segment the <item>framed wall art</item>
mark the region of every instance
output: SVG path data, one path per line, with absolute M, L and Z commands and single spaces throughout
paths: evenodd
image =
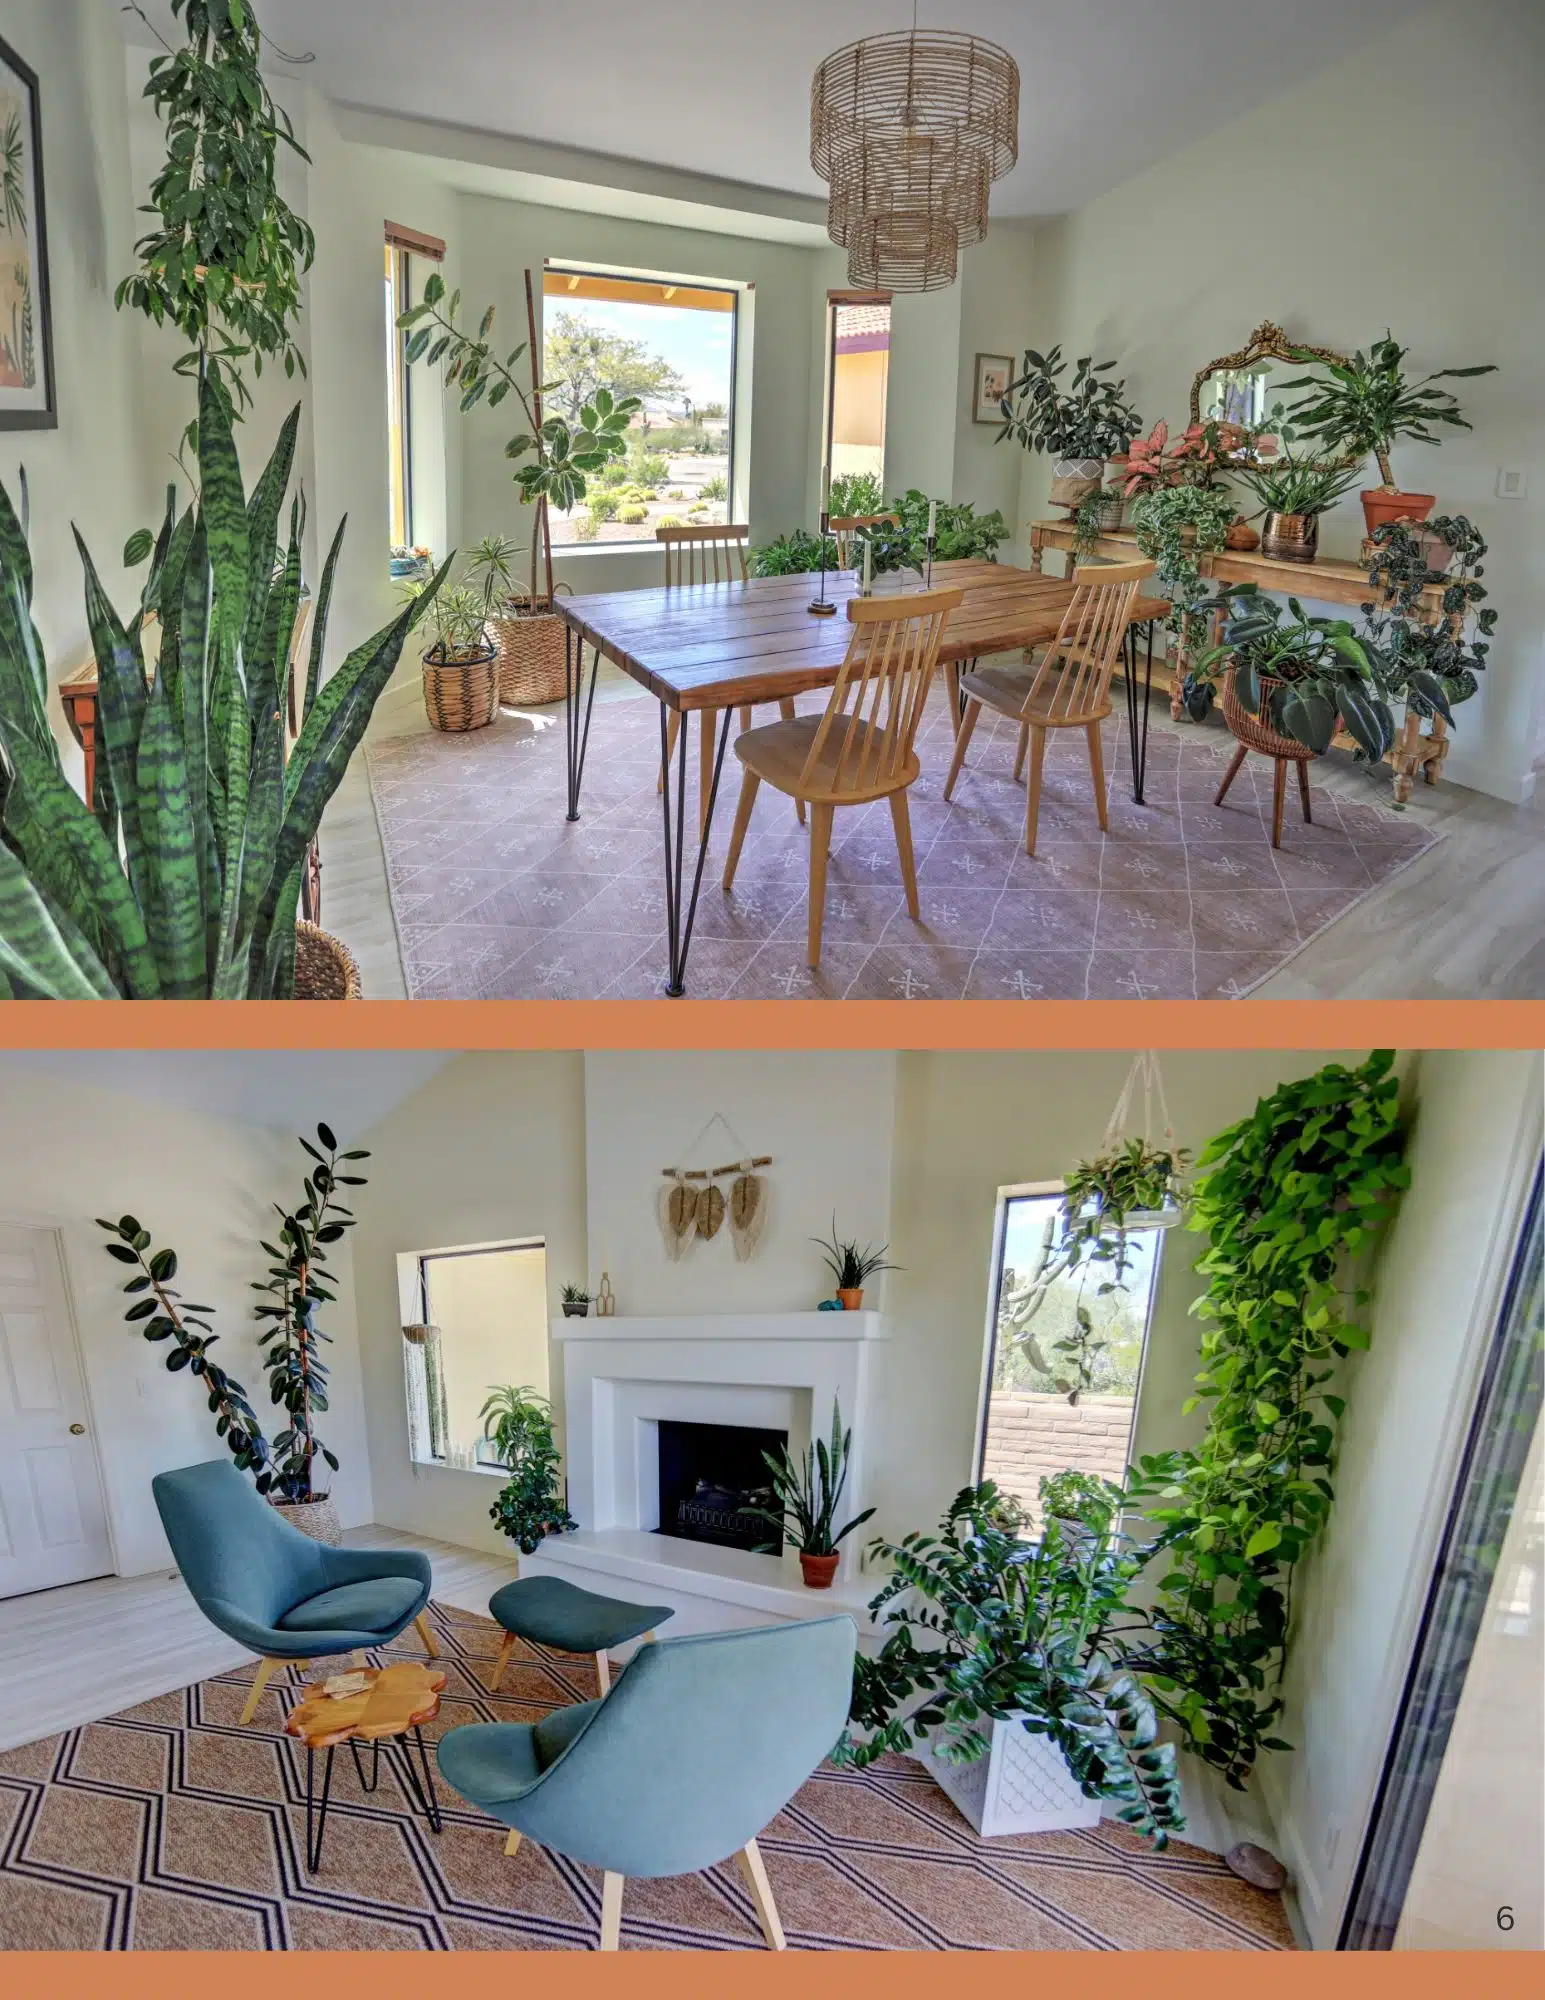
M 0 39 L 0 430 L 53 428 L 57 425 L 45 219 L 39 90 L 36 74 Z
M 1014 378 L 1013 356 L 977 353 L 975 363 L 972 420 L 978 424 L 1001 424 L 1004 420 L 1001 404 Z

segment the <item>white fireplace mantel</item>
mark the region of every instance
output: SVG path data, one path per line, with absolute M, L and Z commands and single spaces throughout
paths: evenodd
M 653 1316 L 559 1317 L 551 1320 L 552 1335 L 557 1342 L 778 1342 L 801 1341 L 868 1343 L 887 1338 L 883 1315 L 876 1311 L 842 1312 L 811 1310 L 798 1312 Z

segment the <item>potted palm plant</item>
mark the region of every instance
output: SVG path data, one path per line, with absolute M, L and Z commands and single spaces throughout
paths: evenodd
M 898 1545 L 878 1541 L 871 1552 L 893 1564 L 893 1575 L 869 1606 L 889 1631 L 877 1656 L 857 1658 L 850 1724 L 834 1760 L 863 1768 L 890 1752 L 917 1756 L 984 1837 L 1095 1825 L 1108 1801 L 1119 1819 L 1162 1848 L 1184 1826 L 1175 1747 L 1158 1743 L 1155 1708 L 1129 1660 L 1127 1634 L 1144 1628 L 1126 1600 L 1148 1557 L 1119 1529 L 1124 1492 L 1109 1482 L 1091 1479 L 1078 1486 L 1041 1482 L 1043 1528 L 1037 1541 L 1024 1539 L 1024 1516 L 990 1481 L 959 1492 L 933 1535 L 910 1533 Z
M 1423 521 L 1435 506 L 1435 495 L 1401 491 L 1395 481 L 1389 453 L 1402 438 L 1436 445 L 1435 425 L 1471 428 L 1453 394 L 1434 386 L 1445 379 L 1469 378 L 1495 371 L 1495 364 L 1440 369 L 1416 381 L 1408 380 L 1403 363 L 1408 352 L 1388 333 L 1365 354 L 1359 351 L 1344 363 L 1318 362 L 1326 374 L 1297 377 L 1283 385 L 1283 392 L 1307 392 L 1290 413 L 1297 431 L 1330 454 L 1344 454 L 1360 462 L 1376 458 L 1382 485 L 1360 494 L 1369 536 L 1383 524 L 1399 520 Z M 1294 356 L 1303 361 L 1318 359 L 1306 352 Z
M 886 1261 L 889 1244 L 877 1249 L 837 1238 L 834 1216 L 830 1239 L 810 1239 L 822 1248 L 824 1259 L 835 1280 L 836 1296 L 846 1312 L 862 1310 L 864 1287 L 871 1276 L 899 1268 Z
M 840 1543 L 873 1516 L 874 1508 L 865 1509 L 838 1529 L 835 1525 L 837 1510 L 850 1473 L 852 1432 L 843 1430 L 838 1402 L 834 1401 L 830 1440 L 817 1438 L 797 1463 L 784 1445 L 779 1454 L 763 1453 L 777 1506 L 750 1510 L 779 1528 L 779 1538 L 773 1552 L 779 1552 L 787 1539 L 796 1542 L 805 1586 L 812 1589 L 830 1589 L 840 1561 Z
M 512 1473 L 490 1510 L 490 1517 L 524 1555 L 533 1553 L 548 1535 L 570 1531 L 577 1526 L 563 1501 L 560 1480 L 560 1460 L 553 1434 L 551 1410 L 547 1400 L 528 1386 L 493 1387 L 481 1411 L 485 1439 L 493 1445 L 500 1464 Z

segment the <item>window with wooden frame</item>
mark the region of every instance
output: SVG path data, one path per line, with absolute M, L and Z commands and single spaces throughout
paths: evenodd
M 828 295 L 826 376 L 822 460 L 836 494 L 830 511 L 842 517 L 875 512 L 882 509 L 891 335 L 891 297 L 885 293 L 834 292 Z
M 742 290 L 748 288 L 685 277 L 643 276 L 549 261 L 543 279 L 544 382 L 544 415 L 572 421 L 598 389 L 640 398 L 643 407 L 629 430 L 626 455 L 589 478 L 586 499 L 567 513 L 552 512 L 551 526 L 554 545 L 653 543 L 659 525 L 717 526 L 732 521 L 738 462 L 735 392 Z
M 397 323 L 413 303 L 411 251 L 388 238 L 385 247 L 385 301 L 387 356 L 387 412 L 389 463 L 389 536 L 394 558 L 409 555 L 413 541 L 412 386 L 405 350 L 408 336 Z

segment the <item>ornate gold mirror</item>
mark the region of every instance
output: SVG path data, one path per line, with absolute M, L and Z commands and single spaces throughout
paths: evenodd
M 1191 389 L 1190 420 L 1193 424 L 1210 420 L 1232 422 L 1252 431 L 1263 427 L 1276 396 L 1272 386 L 1289 380 L 1316 361 L 1344 365 L 1347 358 L 1337 352 L 1290 340 L 1278 325 L 1263 321 L 1240 351 L 1211 360 L 1195 376 Z

